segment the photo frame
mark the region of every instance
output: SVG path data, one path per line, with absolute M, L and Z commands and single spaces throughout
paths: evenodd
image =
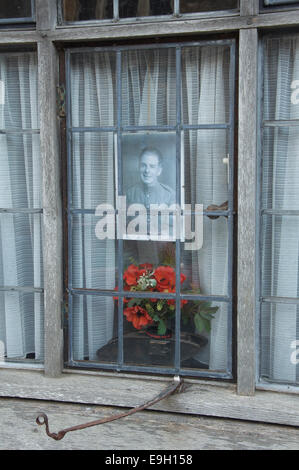
M 181 236 L 181 220 L 177 198 L 177 183 L 179 179 L 177 173 L 177 135 L 175 131 L 164 132 L 149 132 L 134 132 L 122 133 L 120 143 L 121 159 L 118 154 L 117 134 L 115 144 L 115 178 L 116 198 L 118 211 L 117 230 L 118 238 L 125 240 L 174 241 Z M 181 146 L 181 164 L 180 175 L 181 185 L 180 190 L 181 208 L 184 203 L 184 154 Z M 121 177 L 119 182 L 120 169 L 118 164 L 121 164 Z M 169 220 L 169 227 L 166 226 Z

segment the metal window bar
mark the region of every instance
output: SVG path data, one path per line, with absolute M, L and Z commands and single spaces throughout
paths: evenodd
M 179 373 L 191 376 L 228 379 L 232 379 L 232 306 L 233 244 L 234 212 L 233 208 L 234 148 L 234 106 L 235 84 L 235 40 L 213 40 L 211 41 L 200 41 L 183 43 L 159 44 L 154 47 L 161 48 L 176 48 L 176 55 L 177 119 L 176 126 L 121 126 L 122 117 L 121 108 L 122 100 L 121 96 L 122 86 L 121 67 L 122 51 L 145 49 L 151 49 L 152 45 L 129 46 L 93 47 L 68 49 L 66 53 L 67 107 L 67 139 L 68 143 L 67 156 L 67 167 L 68 203 L 67 207 L 68 227 L 68 241 L 70 248 L 72 244 L 72 219 L 74 214 L 94 214 L 94 209 L 73 209 L 72 186 L 72 134 L 78 132 L 117 132 L 118 170 L 118 192 L 122 195 L 122 171 L 121 140 L 122 132 L 129 131 L 155 130 L 160 131 L 175 130 L 177 137 L 176 149 L 177 157 L 177 175 L 180 180 L 181 150 L 181 134 L 182 130 L 213 129 L 227 129 L 229 133 L 230 162 L 229 207 L 227 211 L 204 211 L 204 215 L 216 215 L 228 217 L 228 256 L 229 260 L 228 273 L 228 296 L 204 295 L 196 295 L 180 294 L 180 256 L 181 244 L 180 240 L 176 240 L 176 294 L 165 294 L 157 293 L 156 297 L 176 300 L 176 327 L 175 342 L 176 340 L 174 367 L 170 368 L 134 366 L 129 366 L 123 363 L 123 298 L 129 294 L 123 290 L 123 240 L 118 240 L 118 292 L 101 290 L 79 289 L 72 286 L 72 261 L 71 250 L 69 250 L 68 261 L 68 280 L 69 312 L 69 358 L 66 364 L 71 367 L 95 368 L 122 371 L 143 372 L 169 374 Z M 229 76 L 230 98 L 230 123 L 216 124 L 184 125 L 181 121 L 181 47 L 196 46 L 210 46 L 217 46 L 230 45 L 230 67 Z M 99 52 L 102 51 L 116 52 L 117 58 L 117 126 L 101 127 L 77 128 L 72 127 L 71 111 L 70 80 L 71 75 L 70 64 L 71 54 L 81 52 Z M 180 367 L 180 299 L 216 301 L 228 304 L 228 331 L 227 370 L 218 372 L 207 370 L 185 370 Z M 119 296 L 118 309 L 118 364 L 106 364 L 90 361 L 77 361 L 73 359 L 72 336 L 72 298 L 75 295 Z M 130 298 L 146 298 L 149 294 L 145 292 L 130 292 Z M 180 185 L 177 181 L 176 195 L 178 203 L 180 203 Z

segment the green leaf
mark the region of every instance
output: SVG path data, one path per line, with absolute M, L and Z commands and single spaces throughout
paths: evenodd
M 160 320 L 158 326 L 158 335 L 159 335 L 163 336 L 166 332 L 166 325 L 164 321 L 162 320 Z
M 197 313 L 194 317 L 195 326 L 198 333 L 202 333 L 204 331 L 205 327 L 205 325 L 201 316 Z
M 128 307 L 130 308 L 135 307 L 133 306 L 140 304 L 138 303 L 139 299 L 131 299 L 128 303 Z

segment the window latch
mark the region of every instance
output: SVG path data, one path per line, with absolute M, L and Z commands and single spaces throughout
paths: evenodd
M 142 405 L 140 405 L 125 412 L 109 417 L 104 418 L 94 421 L 89 422 L 84 424 L 78 425 L 61 430 L 57 433 L 50 432 L 47 415 L 44 413 L 40 413 L 36 419 L 36 423 L 39 425 L 45 425 L 46 429 L 46 434 L 50 437 L 55 440 L 60 440 L 69 432 L 80 430 L 117 420 L 128 416 L 138 412 L 144 410 L 175 393 L 180 393 L 185 389 L 183 381 L 180 377 L 175 377 L 172 383 L 169 385 L 156 396 Z

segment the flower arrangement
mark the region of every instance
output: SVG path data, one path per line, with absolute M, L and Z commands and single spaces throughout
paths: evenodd
M 176 273 L 174 268 L 168 265 L 160 265 L 154 268 L 152 264 L 145 263 L 140 265 L 130 264 L 124 273 L 124 290 L 130 292 L 152 292 L 151 297 L 147 299 L 141 298 L 124 298 L 124 315 L 129 322 L 138 330 L 143 330 L 148 333 L 149 328 L 154 331 L 158 337 L 165 337 L 171 328 L 171 324 L 175 318 L 175 299 L 156 299 L 153 292 L 166 293 L 175 293 L 176 281 Z M 211 326 L 211 321 L 219 307 L 212 307 L 210 302 L 202 301 L 191 301 L 181 299 L 181 312 L 183 325 L 192 324 L 198 333 L 202 333 L 205 329 L 209 333 Z M 181 286 L 186 280 L 186 276 L 181 273 Z M 199 294 L 198 289 L 190 292 Z

